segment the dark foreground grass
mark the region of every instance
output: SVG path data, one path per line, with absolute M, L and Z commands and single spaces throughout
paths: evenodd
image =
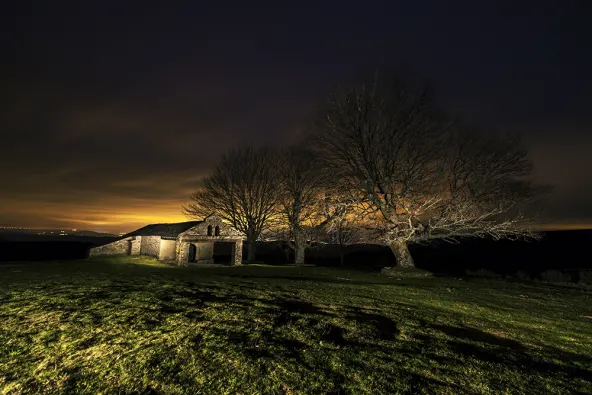
M 306 267 L 179 268 L 166 266 L 147 258 L 129 257 L 72 262 L 53 262 L 0 265 L 0 394 L 32 393 L 223 394 L 367 393 L 371 394 L 420 393 L 592 393 L 592 296 L 590 290 L 537 284 L 523 284 L 492 280 L 467 280 L 444 278 L 418 278 L 398 279 L 343 270 Z

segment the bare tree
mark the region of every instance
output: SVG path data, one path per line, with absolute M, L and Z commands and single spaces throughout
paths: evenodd
M 356 217 L 354 209 L 354 201 L 345 195 L 340 194 L 333 190 L 333 193 L 329 193 L 325 196 L 323 204 L 323 215 L 326 219 L 325 230 L 328 243 L 335 244 L 339 247 L 340 261 L 342 266 L 344 263 L 345 252 L 348 246 L 356 243 L 361 240 L 361 230 Z
M 246 235 L 248 246 L 248 261 L 254 261 L 256 252 L 255 245 L 262 232 L 277 213 L 280 201 L 280 186 L 278 182 L 279 170 L 279 157 L 276 151 L 268 147 L 256 148 L 249 146 L 243 146 L 236 149 L 232 149 L 224 155 L 212 174 L 206 177 L 201 181 L 198 189 L 191 197 L 191 202 L 183 207 L 184 214 L 193 218 L 202 218 L 214 212 Z
M 309 151 L 300 146 L 294 146 L 284 151 L 282 158 L 280 183 L 282 188 L 281 210 L 283 223 L 278 225 L 278 235 L 294 249 L 295 256 L 294 263 L 299 264 L 304 263 L 306 246 L 317 239 L 318 228 L 322 226 L 322 218 L 320 214 L 319 197 L 322 193 L 325 185 L 325 178 L 314 155 Z
M 336 92 L 311 129 L 311 143 L 326 169 L 340 181 L 342 187 L 355 202 L 357 212 L 376 233 L 378 238 L 390 246 L 400 266 L 413 267 L 414 263 L 408 249 L 408 243 L 440 238 L 451 241 L 464 236 L 509 238 L 533 235 L 519 209 L 542 190 L 527 180 L 532 167 L 517 138 L 489 136 L 464 129 L 446 119 L 434 104 L 432 92 L 424 87 L 416 88 L 400 79 L 394 78 L 387 82 L 376 79 Z

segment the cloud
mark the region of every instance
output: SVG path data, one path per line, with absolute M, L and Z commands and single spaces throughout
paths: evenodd
M 481 45 L 481 56 L 476 58 L 462 46 L 483 41 L 479 34 L 467 36 L 463 25 L 477 19 L 465 18 L 438 27 L 444 32 L 436 37 L 402 13 L 397 26 L 405 27 L 414 41 L 402 41 L 383 23 L 352 40 L 342 40 L 352 34 L 347 18 L 327 35 L 324 15 L 303 31 L 295 31 L 309 15 L 289 13 L 285 22 L 258 11 L 252 33 L 235 22 L 245 21 L 243 11 L 234 13 L 230 20 L 227 10 L 218 10 L 219 24 L 198 10 L 185 13 L 170 9 L 164 21 L 162 11 L 146 10 L 141 23 L 130 29 L 130 19 L 138 10 L 130 8 L 125 14 L 81 6 L 77 19 L 50 9 L 42 13 L 27 11 L 17 19 L 10 14 L 3 25 L 13 34 L 5 34 L 10 62 L 0 63 L 0 100 L 4 108 L 0 115 L 0 224 L 39 226 L 86 226 L 111 231 L 125 231 L 150 222 L 185 220 L 179 210 L 202 176 L 211 171 L 221 154 L 230 146 L 242 143 L 285 145 L 295 140 L 299 129 L 306 124 L 315 107 L 337 80 L 345 78 L 361 63 L 378 61 L 391 65 L 410 55 L 410 65 L 424 59 L 422 70 L 439 78 L 458 96 L 457 110 L 473 109 L 477 117 L 489 116 L 502 127 L 524 132 L 536 166 L 536 179 L 556 186 L 549 200 L 549 220 L 562 223 L 592 222 L 592 174 L 585 169 L 592 167 L 589 111 L 577 94 L 584 92 L 586 82 L 574 72 L 572 88 L 563 78 L 550 81 L 555 73 L 532 75 L 534 61 L 549 68 L 550 64 L 528 55 L 530 63 L 517 60 L 524 46 L 511 47 L 517 32 L 500 36 L 489 31 L 486 36 L 490 43 L 504 39 L 512 56 Z M 518 124 L 529 116 L 544 117 L 548 124 L 538 125 L 532 120 Z M 563 60 L 545 45 L 541 54 Z M 268 22 L 273 20 L 275 35 L 270 36 Z M 487 22 L 494 26 L 500 25 L 497 16 Z M 455 47 L 443 42 L 454 36 Z M 553 122 L 559 112 L 565 119 Z M 577 103 L 584 108 L 574 115 Z M 523 26 L 517 18 L 514 28 Z M 205 23 L 196 23 L 197 14 Z M 512 59 L 497 65 L 496 60 Z
M 530 147 L 530 154 L 535 165 L 534 178 L 540 182 L 548 184 L 554 188 L 546 200 L 547 210 L 546 216 L 549 223 L 560 224 L 580 225 L 592 224 L 592 173 L 586 170 L 591 166 L 590 146 L 592 148 L 592 126 L 571 127 L 559 125 L 549 125 L 538 130 L 538 134 L 532 131 L 527 142 Z
M 152 81 L 152 91 L 146 96 L 144 87 L 118 92 L 108 89 L 98 91 L 98 96 L 83 91 L 71 80 L 59 88 L 57 83 L 24 81 L 21 87 L 31 88 L 28 95 L 17 89 L 0 92 L 4 96 L 17 95 L 19 99 L 13 110 L 2 115 L 2 124 L 8 130 L 0 147 L 0 165 L 5 171 L 0 172 L 0 224 L 42 227 L 84 227 L 113 232 L 126 231 L 149 222 L 185 221 L 180 210 L 203 176 L 210 172 L 223 152 L 230 146 L 247 142 L 258 144 L 285 144 L 293 134 L 298 117 L 284 116 L 280 110 L 291 112 L 290 107 L 280 102 L 261 106 L 249 98 L 240 97 L 239 85 L 228 88 L 229 81 L 196 81 L 188 78 L 184 84 L 164 84 Z M 297 98 L 285 98 L 286 103 L 295 102 L 296 113 L 304 111 Z

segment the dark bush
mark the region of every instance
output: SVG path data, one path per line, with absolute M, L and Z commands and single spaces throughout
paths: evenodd
M 577 281 L 579 284 L 592 285 L 592 270 L 581 270 L 577 272 Z
M 540 275 L 540 279 L 545 282 L 560 283 L 567 283 L 571 282 L 571 275 L 567 273 L 562 273 L 561 271 L 555 270 L 549 270 L 542 272 Z
M 515 278 L 521 281 L 531 281 L 532 279 L 532 277 L 530 273 L 523 271 L 519 271 L 515 274 Z
M 466 272 L 467 275 L 474 277 L 496 278 L 499 278 L 504 277 L 500 274 L 486 269 L 481 268 L 474 271 L 468 270 Z

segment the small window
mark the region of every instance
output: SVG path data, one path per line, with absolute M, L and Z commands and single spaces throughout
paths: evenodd
M 212 236 L 212 225 L 209 225 L 207 230 L 207 234 L 208 236 Z
M 215 229 L 215 236 L 219 236 L 220 234 L 220 230 L 219 226 L 216 226 Z

